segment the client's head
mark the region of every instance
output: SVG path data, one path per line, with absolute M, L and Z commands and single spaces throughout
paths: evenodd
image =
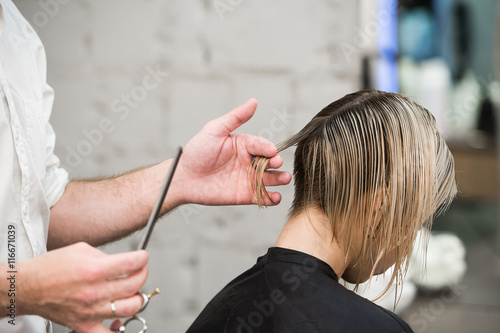
M 295 195 L 290 212 L 291 218 L 312 209 L 321 211 L 327 219 L 334 239 L 345 253 L 347 259 L 348 252 L 356 258 L 355 263 L 342 277 L 350 282 L 358 284 L 384 271 L 393 264 L 396 265 L 391 281 L 398 281 L 405 275 L 408 260 L 418 231 L 421 227 L 429 231 L 434 216 L 448 207 L 456 193 L 453 158 L 437 129 L 434 117 L 424 108 L 399 94 L 365 90 L 347 95 L 325 107 L 298 133 L 278 146 L 278 152 L 296 145 L 294 168 Z M 269 199 L 261 178 L 269 159 L 258 157 L 249 170 L 253 190 L 261 206 L 265 195 Z

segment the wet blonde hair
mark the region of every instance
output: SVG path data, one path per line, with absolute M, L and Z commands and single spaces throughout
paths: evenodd
M 423 226 L 428 236 L 433 217 L 447 208 L 457 192 L 454 171 L 453 157 L 436 127 L 436 120 L 429 111 L 400 94 L 369 90 L 364 90 L 347 95 L 325 107 L 297 134 L 278 145 L 278 153 L 296 144 L 294 167 L 295 194 L 290 213 L 291 217 L 313 207 L 321 209 L 330 222 L 334 238 L 344 250 L 350 249 L 356 234 L 360 235 L 361 245 L 356 265 L 364 267 L 371 262 L 375 263 L 368 278 L 373 278 L 376 264 L 384 261 L 390 251 L 396 249 L 395 269 L 389 284 L 380 296 L 386 293 L 394 281 L 397 287 L 404 277 L 418 230 Z M 272 201 L 263 184 L 263 174 L 270 159 L 257 156 L 248 170 L 251 188 L 260 206 L 264 205 L 264 197 Z M 376 238 L 379 245 L 373 256 L 373 243 Z M 356 288 L 362 281 L 361 271 L 356 283 Z M 423 237 L 425 243 L 429 237 Z

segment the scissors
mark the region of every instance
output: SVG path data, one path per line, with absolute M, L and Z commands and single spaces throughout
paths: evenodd
M 166 178 L 159 196 L 151 214 L 146 227 L 146 231 L 142 240 L 138 247 L 138 250 L 145 249 L 148 244 L 155 224 L 157 220 L 167 192 L 171 182 L 182 152 L 182 147 L 179 146 L 166 177 Z M 147 321 L 142 317 L 138 316 L 138 314 L 145 310 L 151 297 L 159 293 L 161 289 L 157 288 L 152 293 L 148 294 L 142 292 L 138 293 L 143 297 L 143 303 L 141 309 L 133 316 L 127 319 L 117 331 L 121 333 L 125 333 L 127 325 L 133 322 L 138 322 L 142 325 L 142 329 L 137 333 L 146 333 L 148 328 L 147 325 Z
M 138 321 L 141 325 L 142 323 L 142 329 L 137 333 L 146 333 L 148 326 L 147 328 L 147 323 L 145 319 L 137 315 L 137 314 L 141 312 L 145 309 L 149 302 L 149 299 L 156 294 L 160 294 L 160 289 L 156 288 L 153 292 L 147 295 L 146 294 L 141 292 L 140 294 L 143 298 L 143 302 L 142 306 L 138 312 L 133 316 L 127 319 L 123 324 L 118 330 L 118 332 L 122 333 L 126 332 L 126 326 L 130 323 L 134 321 Z

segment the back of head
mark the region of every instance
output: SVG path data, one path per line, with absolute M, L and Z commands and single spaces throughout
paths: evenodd
M 358 264 L 364 267 L 370 261 L 384 261 L 387 254 L 396 248 L 396 266 L 391 281 L 398 281 L 405 275 L 407 259 L 413 248 L 413 242 L 421 226 L 430 229 L 433 217 L 449 205 L 456 193 L 453 158 L 437 129 L 434 117 L 424 108 L 399 94 L 370 90 L 364 90 L 347 95 L 325 107 L 299 133 L 277 146 L 279 152 L 296 144 L 294 167 L 295 196 L 291 209 L 292 216 L 303 212 L 312 207 L 321 209 L 330 222 L 334 238 L 345 249 L 350 249 L 356 234 L 361 240 Z M 257 158 L 249 170 L 254 192 L 260 204 L 267 193 L 262 183 L 262 175 L 268 160 L 264 158 Z M 372 235 L 377 234 L 379 245 L 374 256 Z M 360 275 L 356 284 L 363 282 Z M 370 278 L 374 273 L 374 268 L 370 273 Z

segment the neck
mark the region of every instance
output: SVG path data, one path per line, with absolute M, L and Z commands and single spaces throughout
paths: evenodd
M 306 253 L 319 259 L 325 262 L 332 268 L 339 278 L 343 275 L 350 262 L 348 257 L 346 261 L 344 252 L 333 236 L 330 224 L 326 216 L 318 208 L 310 208 L 307 212 L 303 212 L 290 218 L 283 229 L 276 243 L 277 247 L 286 248 Z

